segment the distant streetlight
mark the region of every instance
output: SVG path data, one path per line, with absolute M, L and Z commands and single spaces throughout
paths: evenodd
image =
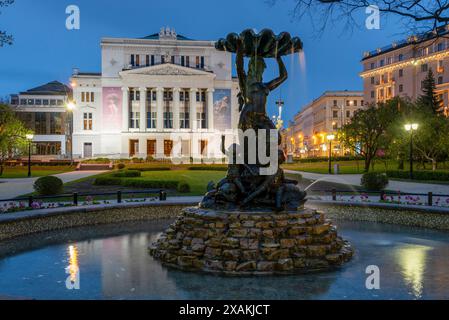
M 68 135 L 70 151 L 70 159 L 73 164 L 73 142 L 72 138 L 73 132 L 73 112 L 76 108 L 76 106 L 74 102 L 70 101 L 66 104 L 66 108 L 68 112 L 68 118 L 69 116 L 68 123 Z
M 335 138 L 335 135 L 331 134 L 327 136 L 327 140 L 329 141 L 329 174 L 332 174 L 332 142 Z
M 409 132 L 410 132 L 410 179 L 413 179 L 413 134 L 415 130 L 416 132 L 419 126 L 419 125 L 415 123 L 411 124 L 407 124 L 404 126 L 406 131 Z
M 26 134 L 26 138 L 28 141 L 28 177 L 31 177 L 31 148 L 32 140 L 34 139 L 34 135 L 32 134 Z

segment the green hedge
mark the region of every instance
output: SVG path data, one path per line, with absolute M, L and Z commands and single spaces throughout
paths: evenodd
M 138 168 L 132 168 L 132 170 L 136 170 L 142 172 L 159 171 L 169 171 L 172 169 L 169 167 L 144 167 L 140 168 L 136 167 Z
M 227 171 L 229 167 L 225 166 L 210 165 L 208 166 L 196 166 L 188 167 L 188 170 L 193 171 Z
M 167 180 L 165 181 L 149 180 L 145 180 L 129 178 L 120 178 L 109 176 L 104 177 L 100 177 L 96 178 L 94 184 L 104 186 L 121 186 L 135 188 L 151 188 L 160 189 L 158 188 L 165 189 L 177 189 L 179 182 L 177 181 L 171 181 Z
M 438 181 L 449 181 L 449 172 L 443 171 L 414 171 L 413 173 L 413 177 L 415 180 Z M 396 170 L 398 171 L 387 171 L 387 173 L 388 177 L 392 178 L 405 179 L 409 179 L 410 175 L 409 171 L 402 171 Z
M 36 180 L 33 185 L 34 189 L 38 195 L 44 196 L 48 196 L 55 195 L 62 193 L 63 189 L 63 184 L 62 180 L 56 177 L 52 176 L 45 176 L 47 177 L 42 177 Z
M 314 157 L 312 158 L 294 158 L 295 163 L 296 162 L 303 163 L 312 163 L 319 162 L 328 161 L 328 157 Z M 357 160 L 361 161 L 365 160 L 363 158 L 352 156 L 341 156 L 339 157 L 333 157 L 333 161 L 353 161 Z
M 125 170 L 117 172 L 113 174 L 112 175 L 112 176 L 117 178 L 134 177 L 141 177 L 141 171 L 137 170 Z

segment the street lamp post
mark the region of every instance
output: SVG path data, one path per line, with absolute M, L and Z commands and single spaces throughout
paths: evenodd
M 414 123 L 412 124 L 406 124 L 405 126 L 405 130 L 408 132 L 410 132 L 410 156 L 409 154 L 410 160 L 410 179 L 413 179 L 413 134 L 418 128 L 418 124 Z
M 332 174 L 332 142 L 335 138 L 335 135 L 331 134 L 327 136 L 327 138 L 329 142 L 329 174 Z
M 34 139 L 34 135 L 32 134 L 28 134 L 27 133 L 26 138 L 28 141 L 28 177 L 31 177 L 31 148 L 32 140 Z

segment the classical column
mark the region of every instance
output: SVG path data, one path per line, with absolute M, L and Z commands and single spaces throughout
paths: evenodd
M 164 127 L 163 120 L 164 119 L 163 115 L 164 109 L 163 111 L 163 106 L 164 100 L 163 102 L 164 94 L 164 88 L 159 87 L 156 89 L 157 95 L 157 102 L 156 100 L 157 108 L 157 130 L 159 131 L 163 131 Z
M 214 131 L 214 106 L 213 97 L 214 89 L 208 89 L 207 92 L 207 120 L 208 130 L 212 131 L 213 129 Z
M 140 88 L 140 130 L 141 132 L 145 132 L 147 128 L 146 103 L 147 99 L 146 98 L 147 92 L 147 88 L 142 88 L 144 87 Z
M 123 87 L 122 90 L 122 131 L 124 132 L 128 132 L 129 130 L 129 88 L 127 87 Z
M 197 130 L 197 105 L 196 94 L 198 90 L 199 89 L 193 88 L 191 88 L 190 91 L 190 129 L 193 130 Z
M 180 127 L 180 88 L 173 88 L 173 129 L 178 130 Z

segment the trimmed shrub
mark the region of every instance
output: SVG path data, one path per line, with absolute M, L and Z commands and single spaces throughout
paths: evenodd
M 99 177 L 95 179 L 94 184 L 95 185 L 108 186 L 112 186 L 121 185 L 121 178 L 119 178 L 108 176 L 102 176 L 104 177 Z
M 36 180 L 34 184 L 34 190 L 40 195 L 45 196 L 49 196 L 58 194 L 62 193 L 63 189 L 63 184 L 62 180 L 56 177 L 52 176 L 45 176 L 47 177 L 42 177 Z
M 190 186 L 187 182 L 183 181 L 179 182 L 179 183 L 177 187 L 177 191 L 181 193 L 189 193 L 191 190 Z
M 414 170 L 413 175 L 414 180 L 433 181 L 449 181 L 449 172 L 443 171 L 415 171 Z M 387 173 L 388 177 L 392 178 L 403 179 L 409 179 L 410 175 L 409 171 L 404 171 L 399 170 L 395 171 L 387 171 Z
M 121 185 L 125 187 L 138 188 L 160 189 L 177 189 L 179 182 L 177 181 L 168 181 L 170 180 L 162 181 L 152 180 L 132 179 L 121 179 Z
M 141 171 L 135 170 L 123 170 L 125 171 L 120 171 L 113 174 L 112 173 L 112 177 L 121 178 L 139 177 L 141 177 Z
M 117 163 L 117 168 L 120 170 L 122 170 L 127 166 L 123 163 L 119 163 L 118 165 Z
M 226 166 L 214 165 L 211 165 L 207 166 L 193 166 L 188 168 L 188 170 L 193 171 L 227 171 L 228 169 L 228 167 Z
M 361 183 L 364 188 L 371 191 L 379 191 L 384 189 L 388 184 L 389 183 L 388 178 L 386 174 L 374 172 L 369 172 L 371 173 L 366 173 L 362 176 Z

